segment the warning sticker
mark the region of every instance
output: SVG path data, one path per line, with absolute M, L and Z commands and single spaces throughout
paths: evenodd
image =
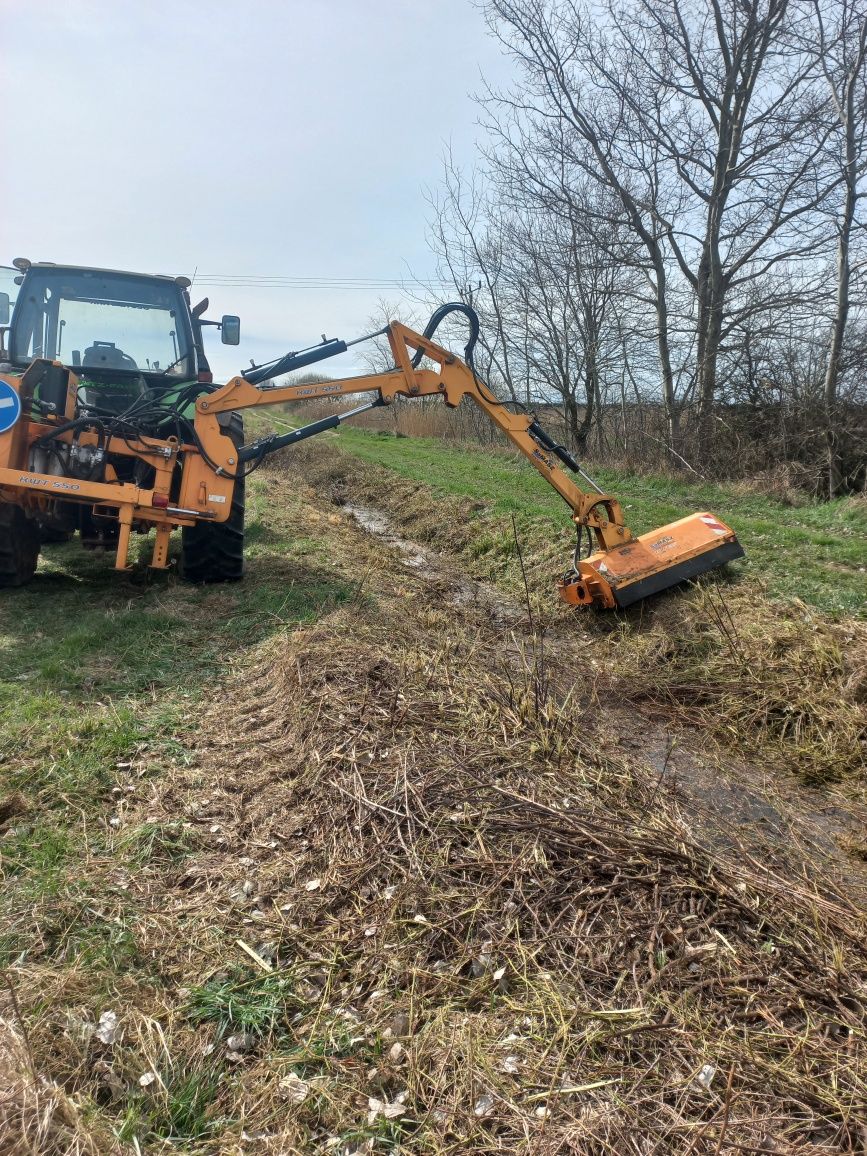
M 715 533 L 719 535 L 724 536 L 729 533 L 729 529 L 711 515 L 701 515 L 699 519 Z

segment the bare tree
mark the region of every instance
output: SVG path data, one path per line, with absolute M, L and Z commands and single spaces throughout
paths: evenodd
M 496 155 L 507 157 L 526 182 L 551 202 L 563 196 L 562 172 L 564 165 L 572 172 L 580 171 L 616 198 L 618 219 L 612 225 L 626 222 L 645 251 L 642 266 L 655 315 L 662 395 L 672 444 L 679 445 L 681 413 L 670 341 L 668 280 L 671 265 L 664 248 L 665 233 L 651 208 L 663 194 L 656 181 L 659 170 L 656 143 L 652 138 L 634 142 L 638 150 L 628 157 L 619 137 L 620 111 L 600 91 L 592 92 L 578 55 L 593 39 L 594 16 L 573 2 L 549 3 L 545 0 L 496 0 L 487 8 L 491 28 L 522 69 L 519 88 L 507 93 L 487 92 L 488 126 Z
M 512 399 L 526 405 L 562 403 L 567 438 L 578 448 L 584 450 L 602 403 L 605 371 L 612 347 L 621 348 L 619 337 L 613 342 L 608 335 L 621 329 L 611 320 L 617 290 L 625 294 L 629 268 L 607 256 L 612 242 L 609 215 L 587 199 L 602 192 L 579 171 L 570 181 L 563 176 L 556 196 L 543 195 L 536 183 L 525 181 L 519 172 L 496 161 L 467 179 L 447 156 L 443 189 L 434 203 L 433 246 L 441 258 L 441 273 L 451 278 L 459 295 L 477 308 L 481 316 L 483 353 L 495 384 L 504 384 Z M 604 217 L 608 240 L 601 245 L 596 229 Z
M 530 338 L 523 353 L 538 396 L 549 400 L 552 389 L 563 403 L 567 436 L 577 450 L 584 451 L 600 413 L 606 393 L 606 371 L 610 371 L 613 350 L 620 351 L 619 326 L 614 316 L 618 292 L 625 298 L 628 271 L 609 259 L 594 230 L 594 214 L 581 195 L 587 193 L 586 181 L 577 183 L 554 205 L 533 198 L 533 189 L 524 189 L 515 209 L 509 235 L 512 294 L 519 302 Z
M 865 84 L 865 62 L 867 58 L 867 9 L 857 0 L 835 0 L 834 4 L 812 0 L 816 36 L 811 42 L 829 94 L 833 131 L 829 140 L 833 159 L 838 170 L 841 196 L 836 215 L 837 252 L 836 257 L 836 300 L 824 381 L 824 404 L 829 495 L 834 497 L 843 482 L 840 445 L 839 384 L 845 337 L 850 310 L 852 234 L 861 197 L 860 182 L 865 172 L 865 135 L 867 131 L 867 88 Z
M 371 332 L 383 328 L 393 321 L 399 321 L 410 328 L 419 329 L 419 319 L 415 311 L 411 309 L 406 301 L 395 302 L 382 297 L 377 302 L 375 310 L 366 320 Z M 393 358 L 390 346 L 385 336 L 378 336 L 369 342 L 365 342 L 358 350 L 358 358 L 370 373 L 379 373 L 393 368 Z
M 700 449 L 707 454 L 718 379 L 719 355 L 732 319 L 730 301 L 777 263 L 804 261 L 823 241 L 814 213 L 829 190 L 819 162 L 821 147 L 815 115 L 815 61 L 793 48 L 789 25 L 804 14 L 790 15 L 789 0 L 744 3 L 740 0 L 636 0 L 625 6 L 609 0 L 605 19 L 581 0 L 491 0 L 487 8 L 491 27 L 521 66 L 520 84 L 510 93 L 489 93 L 487 105 L 512 114 L 508 126 L 491 125 L 500 148 L 517 129 L 525 155 L 538 157 L 534 177 L 550 185 L 552 169 L 544 163 L 558 137 L 568 131 L 573 162 L 617 196 L 624 220 L 644 249 L 646 271 L 656 316 L 662 393 L 673 447 L 679 443 L 681 404 L 695 394 L 699 415 Z M 679 398 L 672 341 L 680 323 L 671 314 L 673 271 L 688 289 L 693 303 L 689 319 L 695 339 L 692 353 L 694 391 L 687 382 Z
M 529 384 L 513 361 L 503 298 L 503 274 L 506 255 L 502 228 L 495 227 L 497 209 L 483 191 L 478 173 L 467 177 L 455 164 L 449 148 L 444 157 L 442 186 L 431 200 L 433 215 L 429 233 L 431 245 L 439 261 L 439 274 L 452 281 L 459 299 L 477 309 L 483 322 L 479 340 L 482 375 L 500 389 L 504 389 L 511 400 L 529 402 Z

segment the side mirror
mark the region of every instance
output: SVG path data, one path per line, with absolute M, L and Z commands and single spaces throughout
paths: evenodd
M 0 293 L 0 325 L 7 325 L 10 320 L 10 299 L 8 293 Z
M 240 342 L 240 317 L 232 315 L 223 315 L 221 322 L 221 340 L 224 345 L 238 345 Z

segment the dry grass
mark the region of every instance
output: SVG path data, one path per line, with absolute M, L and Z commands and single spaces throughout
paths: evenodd
M 253 650 L 226 684 L 213 688 L 193 754 L 156 773 L 145 750 L 123 764 L 111 810 L 110 848 L 52 876 L 52 890 L 35 895 L 21 876 L 7 882 L 7 901 L 28 951 L 11 969 L 27 1026 L 27 1071 L 49 1075 L 81 1154 L 113 1148 L 89 1137 L 116 1133 L 123 1151 L 217 1154 L 488 1153 L 717 1156 L 756 1152 L 816 1156 L 864 1151 L 867 1144 L 867 919 L 823 868 L 774 845 L 725 854 L 704 847 L 655 774 L 624 750 L 624 716 L 605 717 L 611 688 L 586 646 L 623 646 L 550 609 L 535 620 L 549 631 L 544 642 L 518 619 L 494 619 L 489 602 L 468 603 L 444 575 L 422 573 L 324 507 L 299 501 L 297 479 L 268 478 L 269 498 L 294 495 L 286 520 L 326 545 L 333 574 L 353 577 L 356 597 L 314 625 L 279 634 Z M 550 564 L 530 544 L 530 606 L 549 605 Z M 437 541 L 446 519 L 420 489 L 408 509 Z M 475 528 L 465 509 L 449 532 L 471 550 Z M 117 1035 L 105 1043 L 95 1029 L 108 1009 L 118 1016 Z M 13 1098 L 3 1153 L 21 1136 Z
M 26 1039 L 10 1020 L 0 1018 L 0 1150 L 6 1156 L 108 1156 L 119 1151 L 104 1129 L 93 1131 L 84 1124 L 76 1107 L 61 1088 L 38 1074 Z
M 821 490 L 822 479 L 815 471 L 800 463 L 785 461 L 776 464 L 736 483 L 731 487 L 734 493 L 757 494 L 773 498 L 786 505 L 797 506 L 804 505 L 810 497 Z
M 861 1150 L 867 1085 L 865 919 L 841 894 L 748 857 L 725 864 L 702 848 L 638 770 L 573 726 L 587 702 L 554 694 L 545 667 L 530 654 L 506 656 L 482 629 L 460 640 L 446 615 L 409 596 L 391 607 L 349 607 L 271 647 L 256 670 L 242 678 L 209 723 L 214 737 L 195 771 L 167 785 L 149 810 L 204 818 L 214 848 L 159 894 L 172 921 L 185 917 L 244 939 L 264 961 L 259 967 L 241 951 L 227 953 L 195 998 L 196 1023 L 212 1021 L 198 1048 L 261 1015 L 235 1078 L 220 1084 L 219 1113 L 249 1121 L 276 1152 L 357 1151 L 585 1153 L 758 1151 L 814 1154 Z
M 686 614 L 681 603 L 659 606 L 648 629 L 630 636 L 629 645 L 617 647 L 617 677 L 633 701 L 676 712 L 688 724 L 710 730 L 752 750 L 774 751 L 809 784 L 852 778 L 863 783 L 867 759 L 867 622 L 830 623 L 798 601 L 771 611 L 766 604 L 742 595 L 734 597 L 710 583 L 698 591 Z
M 685 725 L 702 728 L 720 739 L 779 760 L 809 783 L 849 779 L 859 791 L 867 784 L 867 623 L 850 618 L 835 622 L 795 598 L 786 603 L 769 601 L 754 580 L 734 586 L 711 579 L 681 595 L 675 593 L 638 607 L 619 618 L 579 616 L 556 605 L 551 582 L 569 551 L 568 533 L 552 542 L 547 529 L 525 521 L 520 529 L 527 577 L 537 621 L 562 631 L 594 635 L 599 648 L 594 653 L 609 682 L 609 693 L 678 716 Z M 316 446 L 303 456 L 295 454 L 285 465 L 339 505 L 348 498 L 385 510 L 395 526 L 412 538 L 463 559 L 471 572 L 522 598 L 523 577 L 517 564 L 511 521 L 486 510 L 482 503 L 445 497 L 331 447 Z

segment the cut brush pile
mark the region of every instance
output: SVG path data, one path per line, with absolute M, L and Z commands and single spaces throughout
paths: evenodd
M 167 1046 L 234 1054 L 234 1067 L 217 1081 L 211 1117 L 239 1119 L 267 1152 L 547 1153 L 827 1153 L 863 1151 L 867 1116 L 867 922 L 846 898 L 748 859 L 725 863 L 701 849 L 650 780 L 573 724 L 586 702 L 554 695 L 539 655 L 507 653 L 467 619 L 463 637 L 443 627 L 454 617 L 408 595 L 387 604 L 344 607 L 317 625 L 271 643 L 258 668 L 228 690 L 233 701 L 209 720 L 214 742 L 148 806 L 153 815 L 196 817 L 214 836 L 210 851 L 158 887 L 163 911 L 195 941 L 197 971 L 221 941 L 225 955 L 190 994 Z M 247 947 L 224 959 L 240 922 Z
M 786 602 L 769 600 L 761 591 L 760 574 L 751 571 L 743 582 L 733 584 L 709 575 L 702 586 L 668 593 L 620 616 L 584 614 L 559 606 L 553 591 L 553 580 L 573 545 L 565 517 L 555 528 L 545 516 L 517 516 L 525 567 L 517 565 L 513 520 L 481 503 L 438 493 L 324 443 L 283 458 L 278 467 L 306 480 L 340 504 L 348 497 L 384 510 L 402 532 L 447 554 L 459 555 L 475 576 L 490 580 L 523 602 L 525 577 L 537 622 L 596 639 L 594 655 L 609 681 L 609 695 L 663 709 L 667 718 L 698 726 L 738 748 L 770 756 L 811 783 L 849 779 L 854 791 L 862 793 L 867 782 L 867 623 L 850 617 L 836 622 L 794 597 Z

